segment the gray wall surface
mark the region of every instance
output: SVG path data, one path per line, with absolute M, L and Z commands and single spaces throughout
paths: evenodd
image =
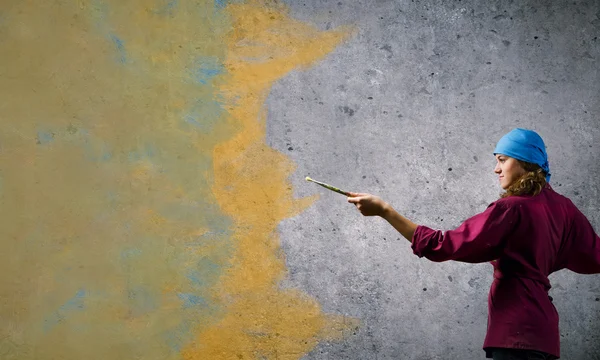
M 482 345 L 486 331 L 488 290 L 492 280 L 491 264 L 435 263 L 413 256 L 409 243 L 382 218 L 364 218 L 345 197 L 304 181 L 306 175 L 350 191 L 377 194 L 414 222 L 440 229 L 453 229 L 497 199 L 501 190 L 494 172 L 493 148 L 500 137 L 517 126 L 536 130 L 546 142 L 554 189 L 572 200 L 600 232 L 599 194 L 600 86 L 600 1 L 329 1 L 288 1 L 292 16 L 323 30 L 353 24 L 359 31 L 312 68 L 295 70 L 274 85 L 267 102 L 267 145 L 285 153 L 298 165 L 291 179 L 298 198 L 320 193 L 317 203 L 298 216 L 283 221 L 278 227 L 290 274 L 284 286 L 297 287 L 315 297 L 325 311 L 359 318 L 362 324 L 353 335 L 338 343 L 322 343 L 303 359 L 484 359 Z M 579 275 L 565 270 L 551 275 L 551 294 L 560 316 L 562 359 L 600 359 L 600 275 Z

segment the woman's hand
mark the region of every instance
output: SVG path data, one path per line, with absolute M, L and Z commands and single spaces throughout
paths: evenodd
M 349 192 L 350 196 L 348 198 L 348 202 L 354 204 L 361 213 L 365 216 L 379 216 L 383 217 L 389 206 L 389 205 L 380 198 L 376 196 L 370 194 L 364 193 L 357 193 Z
M 355 193 L 349 192 L 348 203 L 353 203 L 364 216 L 380 216 L 386 220 L 400 233 L 409 241 L 410 241 L 411 243 L 418 225 L 412 222 L 401 215 L 388 204 L 378 197 L 367 193 Z

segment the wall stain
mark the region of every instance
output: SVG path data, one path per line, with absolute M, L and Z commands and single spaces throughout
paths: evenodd
M 297 215 L 317 200 L 316 196 L 300 199 L 292 199 L 292 187 L 288 180 L 295 167 L 288 158 L 265 144 L 265 112 L 264 103 L 273 83 L 296 67 L 307 67 L 325 56 L 352 32 L 348 29 L 320 32 L 312 27 L 290 18 L 285 7 L 257 2 L 245 4 L 229 4 L 225 9 L 231 18 L 233 30 L 227 36 L 228 51 L 224 65 L 228 73 L 217 80 L 220 91 L 229 105 L 229 120 L 239 129 L 232 138 L 216 146 L 213 155 L 215 180 L 212 190 L 222 210 L 234 219 L 236 249 L 230 261 L 230 267 L 214 289 L 227 308 L 226 315 L 218 322 L 198 333 L 196 343 L 184 352 L 184 359 L 250 359 L 257 358 L 298 359 L 313 348 L 321 340 L 340 339 L 358 324 L 357 320 L 337 315 L 327 315 L 322 313 L 317 302 L 297 289 L 280 289 L 278 284 L 287 274 L 276 228 L 283 219 Z
M 296 289 L 278 288 L 287 272 L 276 229 L 281 220 L 299 214 L 317 198 L 293 199 L 288 177 L 295 168 L 288 158 L 265 145 L 265 100 L 273 82 L 295 69 L 310 66 L 330 52 L 352 32 L 348 28 L 322 32 L 290 18 L 285 7 L 273 3 L 253 1 L 236 5 L 223 1 L 69 0 L 35 4 L 13 0 L 1 3 L 0 70 L 0 111 L 3 129 L 0 133 L 1 205 L 0 214 L 0 298 L 4 301 L 0 311 L 0 348 L 8 359 L 96 359 L 141 358 L 148 360 L 258 358 L 299 359 L 320 341 L 339 339 L 358 323 L 352 318 L 323 314 L 316 300 Z

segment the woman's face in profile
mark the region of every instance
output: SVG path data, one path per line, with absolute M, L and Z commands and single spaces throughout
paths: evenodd
M 500 186 L 505 190 L 518 178 L 525 173 L 525 171 L 517 160 L 511 157 L 501 154 L 496 154 L 497 163 L 494 172 L 499 175 Z

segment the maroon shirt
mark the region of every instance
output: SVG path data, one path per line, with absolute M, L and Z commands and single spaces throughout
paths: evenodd
M 494 261 L 494 278 L 488 297 L 488 327 L 483 349 L 488 350 L 495 347 L 538 350 L 559 357 L 560 353 L 559 325 L 558 314 L 548 295 L 551 286 L 548 279 L 549 274 L 565 268 L 581 274 L 600 273 L 600 239 L 587 219 L 569 199 L 557 193 L 547 184 L 537 196 L 512 196 L 498 200 L 490 204 L 485 211 L 466 220 L 456 230 L 442 231 L 419 225 L 412 239 L 412 249 L 416 255 L 437 262 L 452 260 L 471 263 Z

